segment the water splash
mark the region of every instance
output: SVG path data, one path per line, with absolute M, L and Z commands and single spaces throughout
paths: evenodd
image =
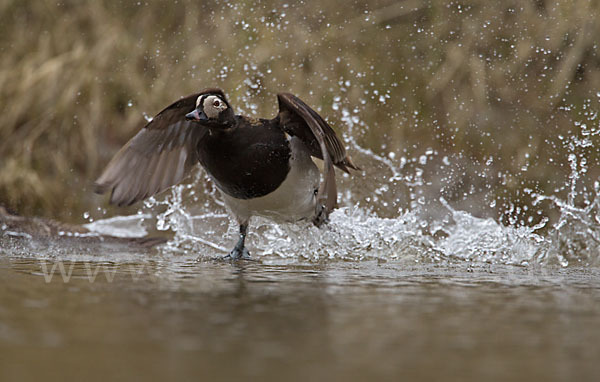
M 554 195 L 549 196 L 533 193 L 535 205 L 547 200 L 560 211 L 560 217 L 558 221 L 550 231 L 546 240 L 552 243 L 546 255 L 547 258 L 555 258 L 564 266 L 575 264 L 585 266 L 600 265 L 600 181 L 596 180 L 591 191 L 582 186 L 579 192 L 578 188 L 583 176 L 588 172 L 587 149 L 594 148 L 590 137 L 600 134 L 600 130 L 594 128 L 590 129 L 586 124 L 578 124 L 581 128 L 579 136 L 575 135 L 564 140 L 569 151 L 568 160 L 571 171 L 567 185 L 569 192 L 566 200 L 561 199 Z
M 280 225 L 263 218 L 253 218 L 248 241 L 253 257 L 265 263 L 340 261 L 362 261 L 367 260 L 413 262 L 478 262 L 517 265 L 571 265 L 594 266 L 599 264 L 600 243 L 599 236 L 598 197 L 594 204 L 580 210 L 557 198 L 539 196 L 540 200 L 552 200 L 563 213 L 560 222 L 543 234 L 547 219 L 533 226 L 505 226 L 490 218 L 478 218 L 464 211 L 456 210 L 443 197 L 439 200 L 449 214 L 445 220 L 427 223 L 420 217 L 418 211 L 408 211 L 394 218 L 382 218 L 360 206 L 338 208 L 331 214 L 329 224 L 322 228 L 315 227 L 308 223 L 284 224 Z M 162 204 L 168 208 L 158 215 L 157 227 L 174 231 L 174 238 L 162 248 L 162 255 L 211 258 L 226 254 L 237 238 L 237 226 L 229 217 L 224 208 L 213 201 L 198 214 L 191 213 L 185 201 L 185 193 L 193 190 L 187 184 L 173 188 L 165 199 L 149 203 L 150 209 Z M 214 210 L 207 212 L 205 208 Z
M 336 209 L 330 216 L 330 222 L 324 228 L 318 228 L 308 223 L 300 224 L 274 225 L 265 219 L 257 219 L 257 228 L 253 242 L 254 246 L 262 256 L 289 258 L 297 258 L 313 262 L 324 260 L 343 260 L 358 261 L 365 260 L 404 261 L 409 260 L 418 261 L 432 249 L 431 239 L 423 233 L 419 226 L 419 220 L 416 214 L 409 212 L 395 218 L 381 218 L 358 207 Z
M 412 158 L 391 153 L 379 154 L 358 144 L 356 127 L 366 128 L 355 111 L 336 105 L 346 129 L 343 136 L 346 143 L 371 170 L 368 176 L 374 181 L 366 181 L 359 176 L 342 178 L 341 207 L 331 214 L 329 224 L 319 229 L 307 223 L 277 225 L 263 218 L 253 218 L 247 244 L 254 258 L 266 263 L 291 262 L 354 261 L 369 260 L 411 262 L 473 262 L 518 265 L 600 266 L 600 181 L 595 181 L 593 189 L 586 189 L 582 184 L 588 172 L 588 156 L 593 147 L 592 137 L 600 134 L 600 130 L 578 123 L 579 133 L 561 140 L 569 152 L 567 160 L 571 171 L 564 189 L 567 193 L 565 199 L 555 195 L 545 195 L 525 187 L 522 192 L 533 200 L 529 206 L 515 208 L 516 202 L 509 201 L 510 208 L 503 212 L 509 223 L 502 224 L 498 219 L 477 216 L 456 206 L 445 198 L 425 199 L 436 185 L 425 180 L 425 166 L 434 162 L 437 152 L 429 150 Z M 156 215 L 156 224 L 147 228 L 174 232 L 174 237 L 160 250 L 164 256 L 183 256 L 187 258 L 214 258 L 227 253 L 237 239 L 237 225 L 231 220 L 217 191 L 202 170 L 198 170 L 189 183 L 173 187 L 162 198 L 150 198 L 136 217 L 97 221 L 86 227 L 106 234 L 105 228 L 121 224 L 119 234 L 127 233 L 127 224 L 131 224 L 131 234 L 140 234 L 140 221 L 150 224 L 149 214 Z M 517 208 L 534 208 L 542 203 L 550 203 L 558 213 L 558 220 L 554 223 L 546 216 L 524 222 L 512 216 Z M 447 170 L 455 163 L 445 154 L 434 171 L 450 173 L 448 177 L 460 176 L 460 172 Z M 496 198 L 480 203 L 486 208 L 497 207 Z M 479 203 L 473 190 L 466 195 L 467 202 Z M 443 196 L 444 184 L 436 184 L 441 188 L 432 191 Z M 486 160 L 487 166 L 493 160 L 491 156 Z
M 83 225 L 84 227 L 93 232 L 104 235 L 108 235 L 118 237 L 130 237 L 137 238 L 146 236 L 148 232 L 143 223 L 147 219 L 152 218 L 152 215 L 148 213 L 140 213 L 128 216 L 120 216 L 99 220 Z
M 561 213 L 558 223 L 547 228 L 547 218 L 532 226 L 503 225 L 494 219 L 476 217 L 465 211 L 455 209 L 442 197 L 439 201 L 448 214 L 445 219 L 428 222 L 420 216 L 419 209 L 407 211 L 392 218 L 383 218 L 363 206 L 342 207 L 332 213 L 329 224 L 322 228 L 317 228 L 307 223 L 277 225 L 263 218 L 253 218 L 248 243 L 254 257 L 266 263 L 288 262 L 353 261 L 368 260 L 422 262 L 480 262 L 526 266 L 536 264 L 569 266 L 573 264 L 587 266 L 598 265 L 600 249 L 600 185 L 596 182 L 594 197 L 582 208 L 572 205 L 574 198 L 562 200 L 555 196 L 536 195 L 535 204 L 546 200 L 554 203 Z M 227 253 L 237 237 L 237 225 L 231 221 L 216 191 L 200 170 L 192 183 L 173 187 L 163 200 L 151 199 L 146 203 L 146 208 L 154 210 L 161 206 L 165 210 L 158 214 L 156 227 L 160 230 L 172 230 L 176 235 L 163 249 L 163 254 L 174 254 L 212 258 Z M 201 191 L 210 196 L 200 207 L 190 202 Z M 577 182 L 577 177 L 571 176 L 572 182 Z

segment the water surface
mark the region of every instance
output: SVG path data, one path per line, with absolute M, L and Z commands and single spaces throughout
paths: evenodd
M 131 257 L 118 257 L 112 262 L 30 258 L 3 254 L 0 259 L 0 380 L 97 380 L 118 379 L 170 380 L 254 378 L 261 380 L 366 380 L 371 378 L 417 380 L 598 380 L 600 374 L 600 272 L 593 268 L 520 267 L 497 264 L 412 264 L 389 261 L 336 261 L 271 265 L 258 262 L 234 265 L 210 260 L 197 261 L 175 257 L 168 259 L 153 251 L 142 253 L 147 261 L 130 261 Z M 66 274 L 59 272 L 61 261 Z

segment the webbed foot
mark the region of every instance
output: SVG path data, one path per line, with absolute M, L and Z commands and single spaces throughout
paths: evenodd
M 236 247 L 227 255 L 221 258 L 222 260 L 229 261 L 248 260 L 252 260 L 252 259 L 248 250 L 244 247 L 240 248 Z
M 240 224 L 240 235 L 239 239 L 237 243 L 231 252 L 226 256 L 221 259 L 229 261 L 248 260 L 252 260 L 251 259 L 249 252 L 245 247 L 245 239 L 247 231 L 248 222 Z

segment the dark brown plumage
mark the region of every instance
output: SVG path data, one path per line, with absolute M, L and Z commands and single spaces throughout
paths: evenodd
M 180 99 L 160 112 L 137 133 L 115 156 L 95 183 L 96 193 L 111 191 L 110 202 L 121 206 L 129 205 L 158 193 L 183 180 L 194 166 L 200 162 L 221 191 L 241 226 L 246 227 L 250 216 L 262 212 L 255 206 L 266 198 L 276 199 L 277 208 L 281 208 L 281 197 L 275 192 L 281 187 L 290 187 L 294 190 L 310 186 L 306 184 L 288 185 L 304 172 L 313 174 L 312 164 L 307 164 L 302 158 L 316 157 L 324 161 L 323 180 L 320 185 L 316 196 L 313 220 L 316 224 L 321 224 L 336 204 L 335 166 L 346 172 L 350 169 L 358 169 L 347 154 L 342 143 L 328 123 L 300 99 L 289 93 L 278 93 L 279 113 L 274 119 L 252 119 L 235 114 L 221 89 L 206 89 L 198 93 Z M 240 241 L 232 253 L 234 259 L 248 253 L 243 246 L 244 228 Z M 301 193 L 296 196 L 302 198 L 311 196 Z M 302 216 L 307 214 L 298 212 Z

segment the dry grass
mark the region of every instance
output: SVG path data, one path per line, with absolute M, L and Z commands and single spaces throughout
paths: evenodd
M 551 189 L 562 183 L 569 170 L 564 149 L 555 137 L 576 130 L 575 121 L 587 121 L 584 108 L 597 108 L 600 77 L 597 37 L 600 33 L 599 7 L 595 1 L 465 1 L 452 3 L 414 0 L 357 2 L 321 1 L 289 2 L 289 6 L 273 1 L 243 1 L 233 5 L 223 1 L 140 2 L 100 1 L 0 0 L 0 100 L 3 118 L 0 127 L 0 202 L 22 213 L 67 217 L 91 209 L 98 199 L 92 199 L 89 185 L 109 158 L 140 126 L 143 114 L 152 115 L 173 100 L 207 86 L 222 86 L 241 111 L 271 116 L 275 111 L 274 94 L 285 89 L 326 110 L 330 120 L 342 130 L 341 113 L 332 111 L 333 102 L 357 115 L 367 128 L 356 131 L 358 142 L 379 152 L 395 151 L 410 157 L 432 147 L 441 154 L 458 155 L 481 167 L 491 157 L 499 192 L 512 198 L 523 185 Z M 591 163 L 597 163 L 598 152 L 588 149 Z M 519 170 L 528 161 L 529 171 Z

